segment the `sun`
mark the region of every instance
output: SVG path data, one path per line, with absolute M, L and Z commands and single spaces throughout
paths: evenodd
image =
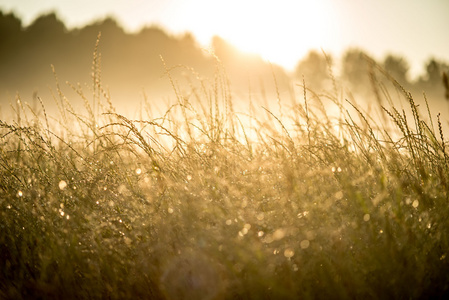
M 137 13 L 133 10 L 132 19 L 135 23 L 138 20 L 152 18 L 154 22 L 158 23 L 171 32 L 181 34 L 187 31 L 192 33 L 203 47 L 209 47 L 213 36 L 219 36 L 239 49 L 245 52 L 258 54 L 268 61 L 278 64 L 288 69 L 293 69 L 297 62 L 311 49 L 330 48 L 339 42 L 338 36 L 335 32 L 338 25 L 333 16 L 338 10 L 332 0 L 279 0 L 275 1 L 259 0 L 232 0 L 224 1 L 202 0 L 191 0 L 187 1 L 179 0 L 167 0 L 170 5 L 158 7 L 143 1 L 147 5 Z M 155 12 L 151 17 L 148 12 Z M 170 16 L 169 21 L 163 16 Z
M 196 3 L 177 7 L 175 13 L 174 22 L 178 24 L 179 28 L 189 28 L 202 43 L 209 42 L 212 36 L 217 35 L 224 39 L 243 51 L 258 54 L 268 61 L 279 64 L 287 68 L 293 68 L 299 58 L 303 57 L 309 49 L 325 47 L 332 38 L 328 33 L 331 26 L 330 21 L 329 4 L 327 0 L 301 1 L 277 0 L 279 1 L 247 0 L 209 1 L 197 0 Z

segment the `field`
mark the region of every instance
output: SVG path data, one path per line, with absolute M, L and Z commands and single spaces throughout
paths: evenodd
M 99 63 L 94 59 L 92 90 L 87 94 L 75 87 L 86 108 L 82 112 L 75 111 L 59 86 L 55 98 L 61 112 L 55 117 L 48 115 L 43 101 L 34 110 L 18 100 L 14 121 L 0 121 L 0 299 L 98 298 L 127 299 L 373 299 L 446 298 L 449 292 L 449 207 L 448 203 L 449 157 L 443 127 L 446 121 L 431 112 L 425 102 L 416 105 L 414 97 L 389 78 L 407 107 L 404 111 L 388 104 L 379 108 L 377 121 L 354 101 L 342 99 L 338 93 L 318 94 L 302 83 L 296 101 L 285 101 L 279 97 L 269 108 L 249 99 L 246 113 L 237 113 L 230 87 L 223 72 L 208 80 L 195 79 L 188 89 L 181 89 L 167 71 L 167 79 L 172 83 L 174 100 L 161 115 L 154 114 L 149 103 L 144 104 L 141 118 L 133 119 L 119 113 L 102 87 Z M 386 92 L 378 94 L 379 98 L 390 98 Z M 326 109 L 331 105 L 335 108 L 332 114 Z

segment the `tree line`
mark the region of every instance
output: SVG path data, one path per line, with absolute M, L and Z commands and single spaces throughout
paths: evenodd
M 80 28 L 68 29 L 55 13 L 41 15 L 28 26 L 24 26 L 19 18 L 12 13 L 0 12 L 0 104 L 11 102 L 19 90 L 25 98 L 38 94 L 42 95 L 48 93 L 49 87 L 55 79 L 50 67 L 55 66 L 57 77 L 74 84 L 90 82 L 93 52 L 98 33 L 101 32 L 100 50 L 102 67 L 101 74 L 102 78 L 110 87 L 112 93 L 124 98 L 132 90 L 160 93 L 170 88 L 170 83 L 162 78 L 168 68 L 175 66 L 188 66 L 206 77 L 213 75 L 217 68 L 217 63 L 214 55 L 199 46 L 192 34 L 174 36 L 155 26 L 145 27 L 136 33 L 127 33 L 113 18 L 106 18 Z M 304 78 L 310 88 L 319 90 L 328 87 L 330 80 L 329 65 L 333 60 L 331 55 L 312 50 L 299 61 L 293 74 L 289 74 L 280 67 L 271 65 L 258 56 L 242 53 L 221 38 L 215 37 L 212 43 L 213 52 L 224 66 L 233 86 L 244 89 L 252 81 L 254 86 L 271 86 L 274 72 L 280 89 L 287 89 L 292 79 L 300 82 Z M 430 58 L 426 66 L 426 73 L 413 81 L 409 79 L 409 65 L 405 58 L 389 54 L 382 62 L 375 62 L 407 89 L 419 91 L 424 90 L 440 95 L 444 95 L 444 86 L 442 82 L 442 73 L 449 70 L 449 64 Z M 362 50 L 350 48 L 341 58 L 341 66 L 338 77 L 347 82 L 355 91 L 365 89 L 370 84 L 370 60 L 375 61 Z M 178 74 L 181 78 L 188 68 L 180 68 Z M 166 64 L 162 63 L 161 56 Z
M 405 57 L 392 54 L 387 55 L 382 61 L 377 62 L 365 52 L 359 49 L 348 49 L 341 58 L 341 65 L 340 76 L 342 80 L 350 85 L 352 89 L 356 90 L 363 89 L 371 84 L 370 71 L 372 71 L 373 63 L 382 68 L 384 72 L 396 80 L 402 86 L 407 90 L 418 91 L 425 91 L 434 94 L 444 95 L 445 78 L 449 70 L 449 66 L 446 62 L 431 58 L 425 63 L 425 72 L 412 81 L 410 78 L 410 67 Z M 320 89 L 324 87 L 329 80 L 329 62 L 332 58 L 312 49 L 298 64 L 295 71 L 295 76 L 298 78 L 304 76 L 309 79 L 310 84 L 313 88 Z

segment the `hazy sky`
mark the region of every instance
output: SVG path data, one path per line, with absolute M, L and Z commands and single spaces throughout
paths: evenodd
M 146 24 L 156 24 L 175 34 L 191 31 L 205 48 L 213 35 L 218 35 L 245 51 L 258 52 L 266 59 L 292 70 L 298 60 L 306 53 L 309 48 L 322 49 L 331 54 L 339 55 L 349 47 L 360 47 L 378 59 L 383 58 L 385 54 L 390 53 L 406 56 L 414 73 L 420 72 L 425 62 L 431 57 L 449 61 L 449 0 L 276 0 L 272 1 L 256 0 L 194 0 L 190 1 L 176 0 L 78 0 L 74 1 L 54 0 L 0 0 L 0 10 L 14 12 L 23 19 L 26 25 L 43 12 L 56 11 L 69 28 L 78 27 L 107 15 L 114 16 L 129 31 L 137 30 Z

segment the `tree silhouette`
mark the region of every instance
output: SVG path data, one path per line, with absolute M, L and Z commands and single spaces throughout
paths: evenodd
M 427 95 L 436 99 L 446 98 L 447 96 L 446 83 L 444 75 L 449 72 L 449 65 L 441 61 L 431 58 L 427 63 L 425 67 L 426 73 L 419 78 L 415 85 L 415 90 L 425 91 Z
M 341 75 L 344 80 L 351 86 L 351 88 L 358 92 L 367 91 L 369 86 L 370 81 L 369 76 L 370 67 L 369 62 L 369 57 L 364 51 L 357 49 L 349 49 L 344 53 L 342 60 L 342 66 Z
M 402 85 L 406 88 L 409 84 L 409 80 L 408 82 L 407 74 L 409 70 L 409 65 L 407 61 L 403 58 L 402 57 L 396 56 L 390 54 L 384 59 L 383 66 L 386 71 Z
M 436 59 L 431 59 L 428 63 L 426 67 L 427 77 L 427 81 L 430 86 L 436 86 L 440 84 L 441 78 L 441 70 L 440 63 L 435 60 Z
M 302 80 L 303 75 L 305 80 L 307 86 L 314 90 L 319 90 L 323 88 L 326 80 L 328 77 L 328 64 L 324 55 L 314 50 L 308 52 L 307 56 L 298 63 L 295 70 L 295 77 Z
M 442 78 L 443 82 L 443 85 L 445 89 L 445 96 L 446 100 L 449 100 L 449 79 L 447 74 L 448 74 L 447 72 L 443 72 Z
M 49 13 L 49 14 L 40 16 L 30 25 L 25 29 L 24 34 L 25 41 L 24 48 L 32 49 L 35 54 L 38 51 L 42 51 L 41 55 L 47 53 L 51 54 L 63 50 L 60 48 L 65 46 L 68 39 L 67 30 L 63 22 L 59 20 L 55 13 Z
M 17 49 L 19 49 L 23 40 L 22 24 L 20 19 L 18 19 L 13 13 L 5 14 L 0 11 L 0 36 L 1 40 L 0 45 L 0 62 L 5 62 L 15 58 L 14 57 L 17 53 Z

